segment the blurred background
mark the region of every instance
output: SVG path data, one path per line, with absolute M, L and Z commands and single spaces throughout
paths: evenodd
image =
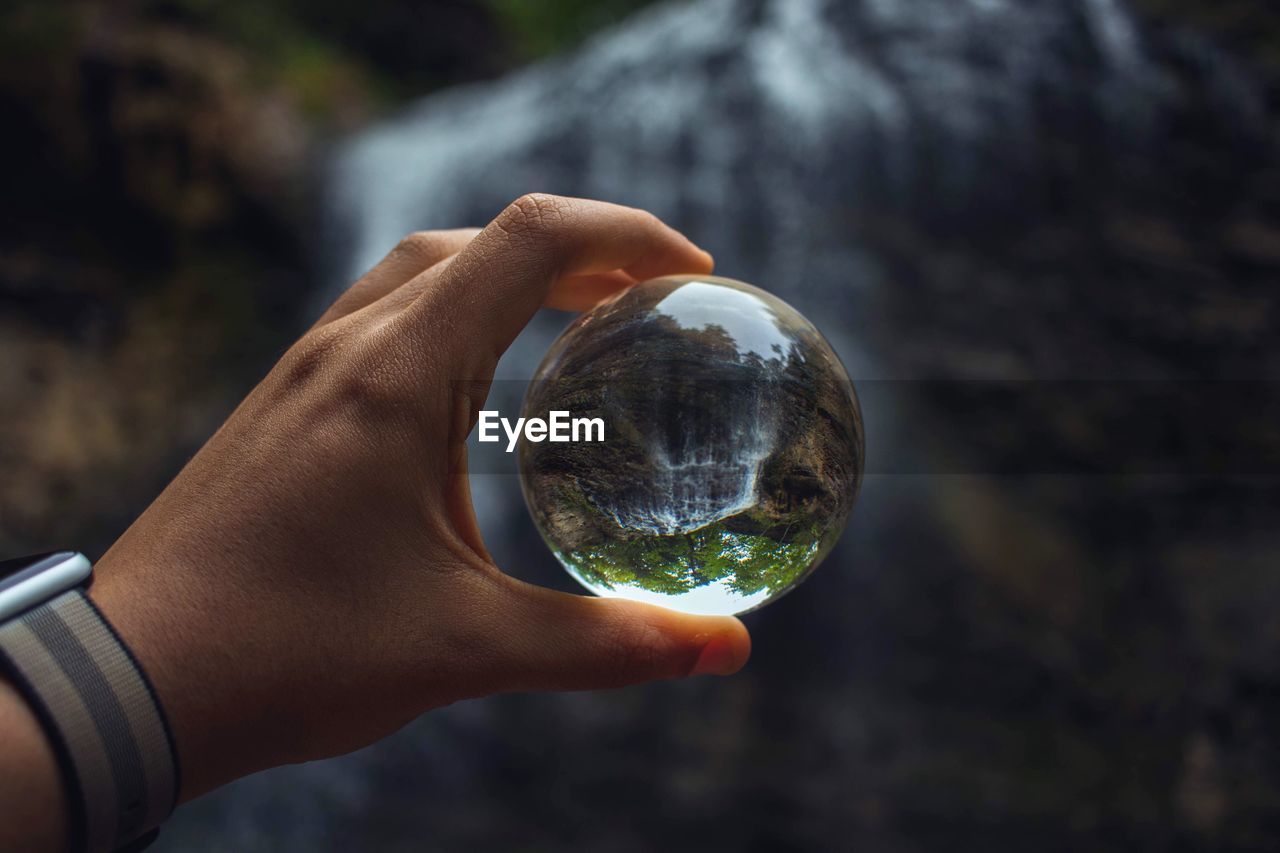
M 844 359 L 864 400 L 870 473 L 850 528 L 828 563 L 794 594 L 748 619 L 757 647 L 749 668 L 737 678 L 568 696 L 507 696 L 450 707 L 353 756 L 262 773 L 179 809 L 155 850 L 432 849 L 1270 850 L 1280 835 L 1280 475 L 1273 384 L 1280 367 L 1275 297 L 1280 256 L 1280 10 L 1247 0 L 702 0 L 688 2 L 293 0 L 82 3 L 10 0 L 0 12 L 0 170 L 0 554 L 73 546 L 98 557 L 336 293 L 410 230 L 485 223 L 516 195 L 534 190 L 605 198 L 650 208 L 716 254 L 719 272 L 773 289 L 817 322 Z M 572 590 L 530 524 L 510 470 L 473 477 L 478 516 L 497 560 L 525 579 Z M 501 364 L 494 408 L 515 410 L 521 386 L 567 317 L 538 317 Z

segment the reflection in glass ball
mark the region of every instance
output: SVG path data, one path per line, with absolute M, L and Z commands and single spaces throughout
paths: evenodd
M 659 278 L 636 285 L 577 319 L 552 345 L 526 394 L 522 416 L 545 418 L 555 410 L 604 421 L 604 441 L 559 443 L 520 439 L 521 485 L 537 527 L 568 572 L 596 594 L 648 601 L 691 613 L 728 614 L 757 609 L 795 587 L 829 551 L 842 532 L 856 496 L 863 469 L 863 424 L 852 384 L 833 350 L 811 323 L 780 299 L 742 282 L 711 276 Z

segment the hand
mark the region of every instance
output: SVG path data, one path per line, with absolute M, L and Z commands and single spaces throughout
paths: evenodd
M 541 304 L 580 311 L 637 280 L 676 272 L 709 273 L 711 258 L 648 213 L 604 203 L 530 195 L 512 204 L 486 229 L 414 234 L 346 292 L 290 350 L 182 472 L 100 561 L 92 595 L 149 672 L 175 731 L 186 798 L 264 767 L 347 752 L 390 733 L 426 710 L 461 699 L 505 691 L 603 688 L 706 672 L 728 674 L 741 667 L 749 654 L 749 637 L 738 619 L 689 616 L 637 603 L 564 594 L 518 582 L 492 563 L 478 531 L 467 488 L 464 441 L 485 399 L 497 360 Z

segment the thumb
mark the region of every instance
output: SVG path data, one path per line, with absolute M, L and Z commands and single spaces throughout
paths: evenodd
M 510 657 L 506 678 L 510 690 L 581 690 L 611 688 L 651 681 L 705 674 L 728 675 L 740 670 L 750 655 L 751 639 L 742 621 L 730 616 L 694 616 L 639 602 L 568 594 L 534 586 L 505 576 L 516 587 L 511 608 L 505 614 Z

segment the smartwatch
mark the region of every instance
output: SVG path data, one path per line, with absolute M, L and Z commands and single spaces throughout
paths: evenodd
M 126 645 L 86 593 L 92 578 L 92 566 L 86 557 L 70 550 L 0 561 L 0 667 L 32 707 L 52 745 L 59 764 L 71 818 L 70 849 L 87 851 L 138 850 L 154 840 L 159 824 L 172 812 L 178 797 L 179 768 L 174 743 L 164 712 L 146 675 Z

